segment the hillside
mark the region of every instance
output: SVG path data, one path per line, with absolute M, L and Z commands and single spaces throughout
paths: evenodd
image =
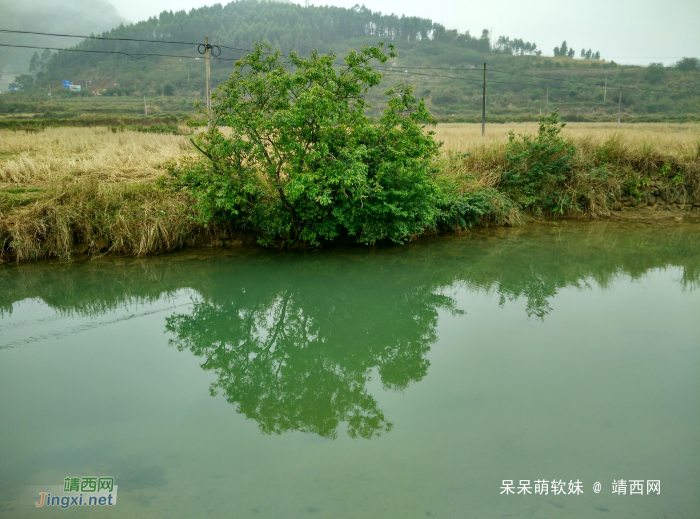
M 418 94 L 425 97 L 432 112 L 441 120 L 475 121 L 480 119 L 484 61 L 487 65 L 487 116 L 493 121 L 538 119 L 539 114 L 558 109 L 565 120 L 616 121 L 622 86 L 621 112 L 623 120 L 697 120 L 700 113 L 697 60 L 684 67 L 642 67 L 622 66 L 600 59 L 573 58 L 558 47 L 556 57 L 544 57 L 536 44 L 504 36 L 494 42 L 487 30 L 477 36 L 448 29 L 428 19 L 376 13 L 367 8 L 305 7 L 289 3 L 260 3 L 254 0 L 242 1 L 179 12 L 164 12 L 146 21 L 118 27 L 103 33 L 100 37 L 153 40 L 157 42 L 83 40 L 74 48 L 79 50 L 123 53 L 113 54 L 61 52 L 51 57 L 38 74 L 35 88 L 0 98 L 0 112 L 45 114 L 65 116 L 88 113 L 143 113 L 145 95 L 151 114 L 191 112 L 192 101 L 204 97 L 204 65 L 194 44 L 176 44 L 172 42 L 203 42 L 204 36 L 222 47 L 220 58 L 212 60 L 212 81 L 215 86 L 227 79 L 234 61 L 257 40 L 266 40 L 286 54 L 294 49 L 305 55 L 313 48 L 342 55 L 349 49 L 381 41 L 395 44 L 399 56 L 385 69 L 387 86 L 402 80 L 414 84 Z M 62 79 L 89 85 L 87 96 L 94 90 L 102 94 L 101 98 L 78 104 L 76 95 L 61 91 Z M 59 92 L 52 104 L 45 102 L 48 87 Z M 382 88 L 371 96 L 377 110 Z M 575 42 L 592 48 L 596 42 Z M 148 56 L 143 54 L 175 55 L 179 57 Z M 45 43 L 38 35 L 33 41 Z

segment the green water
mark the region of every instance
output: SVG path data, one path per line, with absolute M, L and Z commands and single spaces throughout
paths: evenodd
M 437 238 L 403 247 L 333 249 L 310 252 L 272 252 L 253 249 L 185 252 L 145 259 L 107 258 L 91 261 L 0 267 L 0 517 L 424 518 L 577 517 L 695 518 L 700 516 L 700 225 L 618 225 L 565 223 Z M 119 486 L 118 504 L 111 508 L 37 508 L 19 496 L 27 485 L 62 485 L 66 476 L 108 476 Z M 502 480 L 581 480 L 583 495 L 501 495 Z M 619 480 L 660 480 L 660 495 L 612 495 L 612 481 Z

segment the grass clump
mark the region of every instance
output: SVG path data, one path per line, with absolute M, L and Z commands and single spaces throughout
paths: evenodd
M 603 215 L 623 205 L 645 204 L 649 196 L 676 193 L 677 200 L 695 203 L 700 200 L 700 140 L 696 148 L 685 144 L 669 151 L 662 151 L 656 146 L 631 142 L 619 133 L 610 134 L 602 141 L 599 136 L 583 133 L 565 134 L 565 123 L 559 123 L 558 114 L 554 113 L 542 119 L 536 134 L 524 133 L 517 136 L 511 130 L 507 142 L 476 146 L 468 153 L 449 153 L 445 165 L 446 174 L 462 185 L 463 191 L 491 187 L 511 201 L 521 213 L 532 217 L 551 218 L 574 214 Z M 664 201 L 674 200 L 673 196 L 665 196 Z
M 506 149 L 506 170 L 501 174 L 500 188 L 523 209 L 528 209 L 536 214 L 549 213 L 563 214 L 566 209 L 574 208 L 576 203 L 570 187 L 576 167 L 575 160 L 576 150 L 574 145 L 564 140 L 560 133 L 564 124 L 558 125 L 558 116 L 556 112 L 541 120 L 539 130 L 536 136 L 525 134 L 517 139 L 511 131 Z
M 15 206 L 9 214 L 0 215 L 0 258 L 14 257 L 18 262 L 47 258 L 69 259 L 77 245 L 79 252 L 121 252 L 139 256 L 172 250 L 192 242 L 199 232 L 197 225 L 190 217 L 189 202 L 184 195 L 176 196 L 164 192 L 152 184 L 140 184 L 100 185 L 94 178 L 82 182 L 51 188 L 41 192 L 29 205 Z

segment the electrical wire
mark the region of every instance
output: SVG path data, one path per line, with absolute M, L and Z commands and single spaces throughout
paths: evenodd
M 95 36 L 77 35 L 53 33 L 48 33 L 32 31 L 24 31 L 4 29 L 0 29 L 0 33 L 25 34 L 46 36 L 78 38 L 93 40 L 110 41 L 122 41 L 133 42 L 156 43 L 168 44 L 189 45 L 199 46 L 202 42 L 187 42 L 177 41 L 155 40 L 132 38 L 118 38 Z M 219 47 L 242 52 L 254 52 L 253 49 L 240 48 L 223 45 L 218 45 Z M 289 57 L 289 55 L 283 55 L 283 57 Z M 69 50 L 67 49 L 55 49 L 58 50 Z M 40 48 L 49 48 L 47 47 L 37 47 Z
M 143 59 L 147 57 L 161 57 L 198 60 L 202 58 L 194 56 L 162 54 L 158 53 L 131 53 L 120 51 L 103 51 L 84 49 L 62 48 L 24 45 L 4 44 L 0 43 L 2 47 L 41 49 L 70 52 L 77 52 L 101 54 L 123 55 L 135 59 Z M 124 41 L 186 45 L 198 45 L 202 43 L 175 41 L 152 40 L 133 38 L 116 38 L 41 32 L 0 29 L 0 33 L 26 34 L 47 36 L 79 38 L 95 40 L 114 41 Z M 482 71 L 478 68 L 474 68 L 413 67 L 405 69 L 415 75 L 448 79 L 455 79 L 479 82 L 480 78 L 468 78 L 424 73 L 415 71 L 422 70 L 471 71 Z M 589 82 L 582 81 L 506 71 L 497 69 L 488 69 L 487 72 L 506 74 L 515 76 L 577 84 L 595 88 L 603 87 L 604 85 L 593 85 Z M 606 85 L 612 89 L 618 88 L 629 90 L 700 95 L 698 91 L 667 89 L 657 89 L 635 86 L 612 84 Z M 488 83 L 523 86 L 542 86 L 534 83 L 517 83 L 494 80 L 488 80 Z M 255 52 L 251 49 L 219 45 L 219 47 L 238 52 Z M 211 57 L 212 60 L 237 61 L 241 58 L 233 58 Z M 395 74 L 400 72 L 388 67 L 372 67 L 378 70 L 390 71 Z M 281 54 L 282 57 L 289 58 L 290 55 Z
M 192 42 L 168 41 L 158 40 L 152 40 L 132 38 L 115 38 L 95 36 L 75 35 L 67 34 L 49 33 L 30 31 L 24 31 L 4 29 L 0 29 L 0 33 L 26 34 L 47 36 L 79 38 L 112 41 L 131 41 L 136 42 L 159 43 L 173 44 L 192 45 L 199 45 L 200 41 L 196 43 Z
M 567 79 L 550 77 L 528 74 L 517 73 L 495 69 L 489 69 L 490 72 L 513 75 L 517 76 L 535 78 L 579 84 L 591 87 L 593 86 L 598 87 L 603 87 L 603 84 L 597 85 L 592 85 L 587 82 Z M 636 90 L 658 92 L 690 93 L 695 94 L 699 94 L 700 92 L 685 90 L 661 89 L 656 89 L 634 86 L 628 86 L 613 84 L 606 85 L 610 88 L 622 88 L 628 90 Z
M 66 52 L 77 52 L 101 54 L 115 54 L 127 56 L 136 59 L 141 59 L 152 56 L 159 57 L 194 59 L 197 60 L 204 59 L 197 56 L 178 55 L 174 55 L 154 53 L 130 53 L 119 51 L 103 51 L 82 49 L 60 48 L 38 46 L 22 45 L 4 44 L 0 43 L 1 47 L 23 48 L 38 49 L 45 49 Z M 238 61 L 240 58 L 230 58 L 212 57 L 211 60 Z

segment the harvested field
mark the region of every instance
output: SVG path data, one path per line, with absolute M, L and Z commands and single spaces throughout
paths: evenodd
M 0 130 L 0 186 L 46 186 L 59 184 L 65 181 L 94 177 L 102 184 L 148 182 L 160 175 L 159 165 L 166 161 L 175 160 L 190 152 L 191 146 L 186 136 L 125 131 L 112 132 L 108 127 L 88 128 L 49 128 L 37 133 L 18 131 Z
M 700 124 L 696 123 L 675 124 L 671 123 L 652 123 L 622 124 L 618 131 L 616 123 L 575 123 L 567 123 L 563 131 L 564 135 L 578 141 L 586 140 L 593 143 L 601 144 L 612 139 L 619 140 L 626 148 L 641 150 L 652 148 L 671 154 L 697 154 L 700 150 Z M 526 133 L 537 134 L 538 123 L 487 124 L 485 137 L 481 136 L 481 125 L 468 123 L 446 123 L 436 126 L 436 138 L 444 142 L 443 149 L 461 152 L 480 147 L 484 144 L 489 145 L 507 142 L 509 132 L 513 131 L 516 135 Z
M 104 127 L 50 128 L 36 133 L 0 130 L 0 261 L 22 261 L 54 257 L 69 260 L 74 254 L 114 252 L 143 255 L 173 250 L 205 239 L 220 244 L 229 231 L 198 223 L 193 214 L 193 200 L 187 192 L 173 192 L 160 188 L 154 181 L 165 173 L 164 163 L 199 154 L 193 150 L 188 136 L 124 131 Z M 577 214 L 592 217 L 620 215 L 629 208 L 662 214 L 696 215 L 700 208 L 700 124 L 646 124 L 624 125 L 618 131 L 615 124 L 571 123 L 563 131 L 576 148 L 578 172 L 566 189 L 588 200 Z M 480 124 L 443 124 L 436 126 L 436 139 L 443 141 L 442 180 L 457 186 L 461 192 L 491 192 L 492 214 L 479 221 L 478 225 L 515 225 L 529 218 L 498 193 L 503 172 L 507 170 L 506 144 L 509 132 L 537 134 L 537 124 L 488 125 L 486 138 L 482 138 Z M 591 168 L 603 168 L 607 171 L 605 181 L 593 179 L 588 173 Z

